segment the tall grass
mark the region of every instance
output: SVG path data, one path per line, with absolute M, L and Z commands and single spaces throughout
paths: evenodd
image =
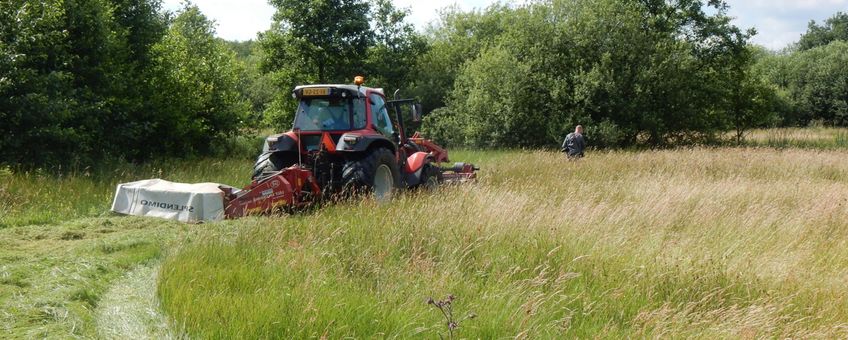
M 0 229 L 13 226 L 36 224 L 42 225 L 84 217 L 109 215 L 109 207 L 117 184 L 151 178 L 160 178 L 173 181 L 188 182 L 209 182 L 224 183 L 240 187 L 249 184 L 253 160 L 260 150 L 264 138 L 249 135 L 232 137 L 215 143 L 210 146 L 216 157 L 156 160 L 140 165 L 125 162 L 109 161 L 92 167 L 19 169 L 0 166 Z
M 808 128 L 787 128 L 765 129 L 755 130 L 749 133 L 746 139 L 746 144 L 752 146 L 760 146 L 780 148 L 834 149 L 844 149 L 848 148 L 848 129 L 842 128 L 833 128 L 812 127 Z
M 42 170 L 14 171 L 8 168 L 0 171 L 0 229 L 6 227 L 33 224 L 49 224 L 76 218 L 107 215 L 117 184 L 150 178 L 161 178 L 173 181 L 188 182 L 213 182 L 241 186 L 249 184 L 252 161 L 243 157 L 218 159 L 208 158 L 186 161 L 175 160 L 159 161 L 139 166 L 124 163 L 104 165 L 94 169 L 80 169 L 69 171 Z
M 229 221 L 185 240 L 163 264 L 158 289 L 164 307 L 180 328 L 199 338 L 412 337 L 432 338 L 447 332 L 441 315 L 425 302 L 428 297 L 456 296 L 455 311 L 479 316 L 462 324 L 456 333 L 463 338 L 656 337 L 848 337 L 848 208 L 848 165 L 845 152 L 759 149 L 694 149 L 673 151 L 595 153 L 580 162 L 568 162 L 558 154 L 542 152 L 503 152 L 488 160 L 483 154 L 461 153 L 454 158 L 477 158 L 484 170 L 478 184 L 447 188 L 435 194 L 408 194 L 386 206 L 365 201 L 326 207 L 310 214 Z

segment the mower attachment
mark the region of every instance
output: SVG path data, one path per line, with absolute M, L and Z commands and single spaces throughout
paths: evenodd
M 249 215 L 272 213 L 277 210 L 291 211 L 308 205 L 315 202 L 320 196 L 321 192 L 310 170 L 304 169 L 297 164 L 267 177 L 255 181 L 250 185 L 239 191 L 224 187 L 219 188 L 224 192 L 225 218 L 231 219 Z
M 440 169 L 445 182 L 448 183 L 461 183 L 472 180 L 476 179 L 476 175 L 475 171 L 481 169 L 469 163 L 456 162 L 452 167 L 441 167 Z
M 476 172 L 481 169 L 469 163 L 456 162 L 452 167 L 440 167 L 444 181 L 447 183 L 460 183 L 476 179 Z M 417 145 L 422 149 L 428 152 L 433 162 L 440 164 L 444 162 L 450 162 L 448 155 L 448 151 L 443 148 L 432 141 L 422 137 L 418 131 L 409 140 Z

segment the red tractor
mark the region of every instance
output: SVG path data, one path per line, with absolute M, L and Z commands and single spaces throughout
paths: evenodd
M 292 131 L 269 136 L 254 166 L 253 183 L 242 191 L 224 188 L 226 213 L 229 218 L 248 214 L 269 212 L 278 208 L 294 208 L 310 204 L 320 199 L 355 193 L 373 194 L 378 201 L 389 200 L 396 189 L 415 188 L 435 188 L 445 181 L 463 181 L 475 178 L 476 169 L 472 164 L 458 163 L 444 169 L 440 164 L 449 161 L 447 151 L 416 133 L 412 136 L 407 136 L 402 115 L 403 111 L 412 112 L 412 121 L 420 121 L 421 107 L 412 100 L 388 100 L 382 89 L 364 87 L 362 77 L 356 77 L 355 85 L 309 85 L 295 87 L 293 97 L 299 100 Z

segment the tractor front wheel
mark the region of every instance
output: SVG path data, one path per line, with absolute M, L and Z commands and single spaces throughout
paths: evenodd
M 382 202 L 390 200 L 394 192 L 399 186 L 400 175 L 394 156 L 391 151 L 384 148 L 379 148 L 359 157 L 353 157 L 346 162 L 343 168 L 342 175 L 345 193 L 360 193 L 373 194 L 378 201 Z

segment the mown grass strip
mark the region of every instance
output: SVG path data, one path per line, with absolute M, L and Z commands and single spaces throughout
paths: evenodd
M 0 324 L 0 338 L 66 338 L 75 337 L 92 338 L 97 336 L 95 311 L 100 305 L 102 297 L 114 281 L 123 276 L 125 272 L 160 257 L 167 242 L 175 237 L 182 227 L 178 224 L 132 218 L 89 218 L 55 225 L 14 227 L 0 230 Z

